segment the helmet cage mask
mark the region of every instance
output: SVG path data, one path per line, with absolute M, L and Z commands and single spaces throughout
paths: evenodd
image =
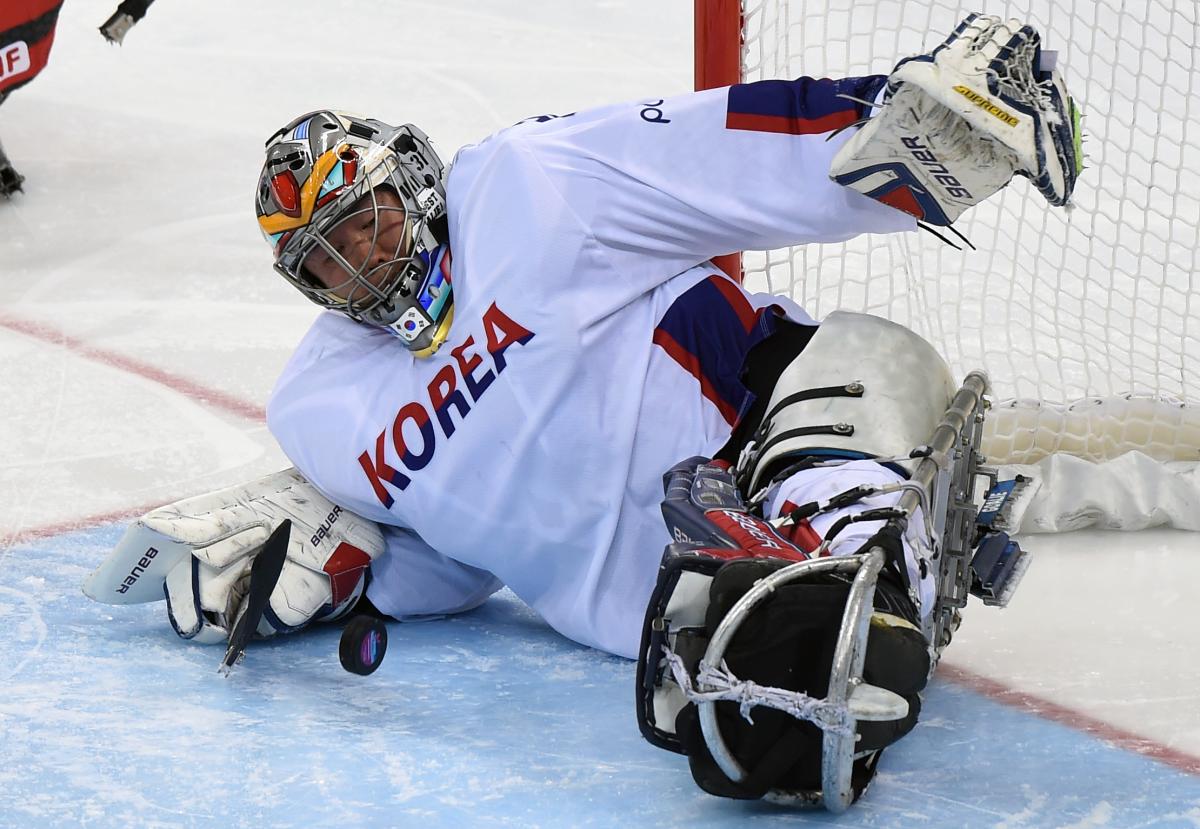
M 320 111 L 298 119 L 272 138 L 260 186 L 259 217 L 265 234 L 275 245 L 275 270 L 313 302 L 394 334 L 411 350 L 427 353 L 441 343 L 435 337 L 447 327 L 452 307 L 450 282 L 437 266 L 444 235 L 445 204 L 442 163 L 421 131 L 411 125 L 396 126 Z M 305 188 L 321 188 L 307 221 L 282 234 L 272 235 L 263 220 L 280 201 L 272 175 L 283 165 L 305 170 Z M 339 225 L 370 213 L 372 237 L 357 267 L 337 250 L 328 237 Z M 305 259 L 318 250 L 345 273 L 345 278 L 328 287 L 305 268 Z M 379 257 L 381 219 L 389 212 L 398 212 L 404 228 L 397 246 Z M 386 188 L 401 202 L 398 206 L 383 203 L 377 193 Z M 323 119 L 323 134 L 309 137 L 313 125 Z M 365 197 L 367 203 L 354 206 Z

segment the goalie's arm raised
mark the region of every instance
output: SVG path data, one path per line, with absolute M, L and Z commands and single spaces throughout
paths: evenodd
M 522 226 L 542 224 L 550 237 L 584 233 L 591 245 L 584 250 L 591 265 L 604 263 L 635 295 L 713 256 L 741 250 L 761 250 L 814 242 L 838 242 L 860 234 L 915 230 L 914 217 L 942 226 L 1007 184 L 1015 173 L 1029 177 L 1052 204 L 1066 204 L 1080 168 L 1077 113 L 1057 72 L 1041 71 L 1040 35 L 1018 22 L 972 15 L 933 53 L 902 60 L 891 76 L 761 81 L 663 99 L 651 99 L 519 124 L 460 154 L 454 165 L 472 189 L 460 192 L 477 205 L 495 204 L 520 214 Z M 465 225 L 504 226 L 505 217 L 477 208 L 460 220 Z M 516 194 L 528 196 L 528 207 L 521 207 Z
M 589 266 L 606 265 L 639 293 L 715 256 L 741 250 L 766 249 L 811 242 L 841 241 L 864 232 L 890 232 L 916 229 L 914 219 L 829 180 L 830 161 L 853 130 L 827 140 L 832 132 L 862 119 L 866 106 L 848 98 L 872 99 L 883 87 L 884 76 L 835 80 L 805 78 L 759 82 L 659 99 L 631 102 L 518 125 L 458 154 L 449 178 L 450 202 L 463 205 L 462 226 L 506 227 L 506 216 L 518 210 L 522 225 L 512 231 L 555 238 L 585 234 Z

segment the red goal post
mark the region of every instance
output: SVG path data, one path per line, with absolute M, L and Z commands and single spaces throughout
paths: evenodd
M 740 0 L 695 0 L 694 13 L 695 44 L 694 51 L 694 78 L 696 91 L 733 85 L 741 81 L 742 10 Z M 735 253 L 715 258 L 713 263 L 736 279 L 741 279 L 741 256 Z

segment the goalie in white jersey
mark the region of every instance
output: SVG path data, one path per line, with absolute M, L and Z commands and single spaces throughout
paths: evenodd
M 926 344 L 896 325 L 850 315 L 820 326 L 786 297 L 749 294 L 708 260 L 724 253 L 915 230 L 919 218 L 941 226 L 1021 173 L 1054 204 L 1067 203 L 1078 169 L 1075 112 L 1057 74 L 1038 73 L 1038 34 L 1016 22 L 971 16 L 933 55 L 906 61 L 889 77 L 768 81 L 525 121 L 459 151 L 447 171 L 421 130 L 327 110 L 301 116 L 271 137 L 257 196 L 258 222 L 274 248 L 276 269 L 327 312 L 318 318 L 279 379 L 268 406 L 269 427 L 298 471 L 157 511 L 142 522 L 192 551 L 164 576 L 172 624 L 184 638 L 224 642 L 244 591 L 249 559 L 263 534 L 230 542 L 250 522 L 288 517 L 302 527 L 258 632 L 281 633 L 366 608 L 397 619 L 459 613 L 506 585 L 564 636 L 611 653 L 635 658 L 669 532 L 661 514 L 664 472 L 710 475 L 733 463 L 747 496 L 760 489 L 762 514 L 723 528 L 747 556 L 805 559 L 839 521 L 822 554 L 855 553 L 881 529 L 882 521 L 841 521 L 895 502 L 896 494 L 878 494 L 822 510 L 782 531 L 766 522 L 856 487 L 902 485 L 906 469 L 870 459 L 932 427 L 954 391 L 943 364 Z M 936 590 L 920 521 L 913 521 L 881 577 L 877 605 L 889 624 L 910 716 L 876 741 L 885 745 L 912 727 L 930 662 L 920 629 Z M 867 401 L 884 427 L 853 437 L 807 427 L 813 413 L 783 398 L 830 370 L 875 377 L 895 394 Z M 762 441 L 772 421 L 802 428 L 771 453 Z M 832 452 L 853 462 L 833 467 L 812 464 Z

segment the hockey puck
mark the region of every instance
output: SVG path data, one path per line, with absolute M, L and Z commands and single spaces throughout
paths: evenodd
M 341 636 L 339 648 L 339 657 L 342 667 L 349 672 L 365 676 L 374 672 L 380 665 L 385 655 L 387 644 L 387 630 L 382 620 L 368 615 L 358 615 L 347 624 Z

